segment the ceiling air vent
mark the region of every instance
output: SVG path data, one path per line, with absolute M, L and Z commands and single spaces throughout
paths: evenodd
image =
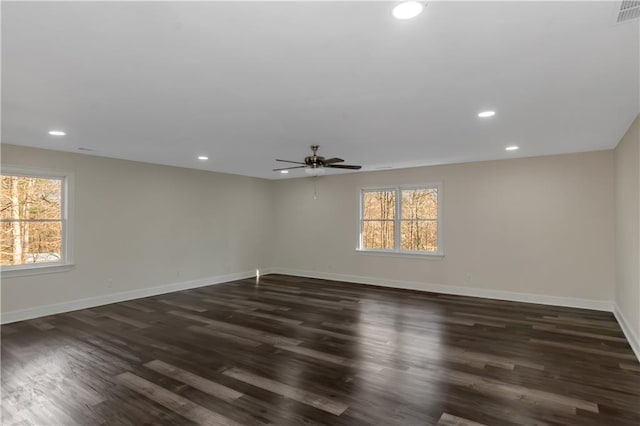
M 640 0 L 622 0 L 621 4 L 617 19 L 618 23 L 631 20 L 636 19 L 640 17 Z

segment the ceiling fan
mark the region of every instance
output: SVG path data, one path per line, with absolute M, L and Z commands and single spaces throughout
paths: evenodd
M 327 159 L 324 157 L 316 155 L 319 145 L 311 145 L 311 149 L 314 155 L 305 157 L 304 162 L 276 159 L 276 161 L 298 164 L 302 165 L 275 169 L 272 171 L 278 171 L 302 168 L 305 168 L 309 171 L 314 171 L 318 169 L 329 168 L 359 170 L 363 166 L 357 165 L 335 164 L 344 162 L 344 160 L 339 158 L 331 158 Z

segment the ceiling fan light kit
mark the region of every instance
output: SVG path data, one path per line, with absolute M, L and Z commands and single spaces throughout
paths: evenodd
M 310 168 L 305 168 L 305 173 L 311 176 L 317 176 L 324 175 L 325 173 L 325 169 L 321 167 L 308 167 Z

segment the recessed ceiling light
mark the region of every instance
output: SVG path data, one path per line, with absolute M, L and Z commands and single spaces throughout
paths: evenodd
M 198 160 L 200 160 L 204 161 L 209 159 L 208 156 L 198 156 Z
M 483 118 L 487 118 L 495 116 L 496 112 L 494 111 L 490 111 L 483 111 L 478 114 L 478 117 Z
M 413 18 L 417 16 L 422 12 L 424 8 L 423 4 L 417 1 L 409 0 L 411 1 L 405 1 L 395 6 L 392 11 L 393 15 L 396 19 L 403 20 L 409 19 Z
M 280 173 L 283 174 L 287 174 L 290 172 L 287 170 L 281 170 Z
M 515 151 L 519 149 L 519 146 L 511 145 L 513 146 L 508 146 L 504 149 L 507 151 Z
M 66 132 L 59 130 L 51 130 L 47 133 L 50 135 L 55 136 L 65 136 L 66 134 Z

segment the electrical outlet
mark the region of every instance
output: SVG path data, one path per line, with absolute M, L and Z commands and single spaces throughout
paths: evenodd
M 109 278 L 107 279 L 105 279 L 105 286 L 108 288 L 112 288 L 113 284 L 113 279 Z
M 471 273 L 467 272 L 465 275 L 465 283 L 470 283 L 471 279 Z

